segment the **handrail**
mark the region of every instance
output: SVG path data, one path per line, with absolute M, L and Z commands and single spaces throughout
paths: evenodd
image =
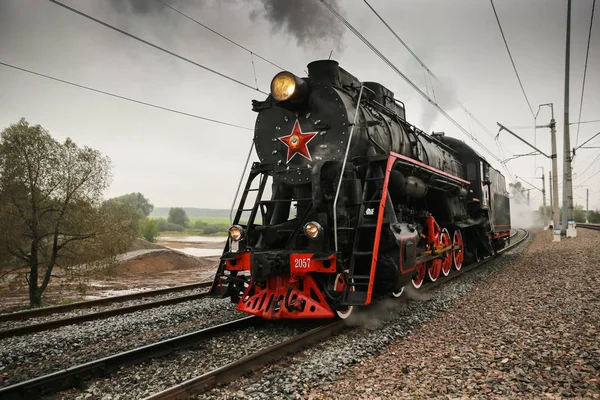
M 353 133 L 356 123 L 357 117 L 360 111 L 360 104 L 364 88 L 364 84 L 361 84 L 361 86 L 356 106 L 356 111 L 353 120 L 343 161 L 341 171 L 340 177 L 339 179 L 333 206 L 334 228 L 334 235 L 335 251 L 338 252 L 337 222 L 337 203 L 342 182 L 348 155 Z M 369 90 L 369 88 L 366 89 Z
M 231 208 L 229 217 L 230 223 L 231 226 L 233 223 L 233 210 L 235 206 L 243 180 L 243 178 L 247 169 L 247 168 L 252 151 L 254 147 L 254 140 L 252 140 L 251 146 L 247 157 L 243 172 L 240 178 L 240 179 L 236 192 Z

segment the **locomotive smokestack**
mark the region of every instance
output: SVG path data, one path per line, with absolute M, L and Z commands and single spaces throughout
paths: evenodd
M 340 86 L 340 78 L 339 63 L 333 60 L 318 60 L 308 64 L 309 77 L 313 79 L 326 82 L 328 84 L 335 86 Z

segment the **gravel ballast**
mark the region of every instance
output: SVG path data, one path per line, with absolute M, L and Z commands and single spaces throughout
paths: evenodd
M 55 394 L 62 399 L 73 399 L 78 400 L 86 398 L 117 399 L 141 399 L 234 361 L 267 347 L 274 345 L 302 333 L 319 325 L 319 321 L 291 321 L 291 323 L 278 324 L 271 322 L 261 325 L 240 329 L 219 335 L 193 347 L 185 350 L 176 351 L 166 356 L 150 360 L 141 364 L 124 367 L 109 377 L 87 382 L 84 390 L 71 389 Z M 48 396 L 49 400 L 57 396 Z
M 198 396 L 199 399 L 287 399 L 310 398 L 318 394 L 318 386 L 335 379 L 354 364 L 363 362 L 386 348 L 389 344 L 409 335 L 422 324 L 431 318 L 437 318 L 445 315 L 441 311 L 462 300 L 468 292 L 495 274 L 506 263 L 516 259 L 524 247 L 531 241 L 531 237 L 521 245 L 504 253 L 502 257 L 491 260 L 483 266 L 475 269 L 445 283 L 428 293 L 421 293 L 406 289 L 412 301 L 390 298 L 358 314 L 349 323 L 350 329 L 329 340 L 260 370 L 256 371 L 251 377 L 239 379 L 227 385 L 215 388 Z M 324 390 L 319 398 L 336 399 L 337 394 Z M 350 398 L 362 398 L 364 392 L 360 394 L 349 392 Z M 394 364 L 403 358 L 397 355 Z M 387 361 L 386 369 L 391 361 Z
M 0 340 L 0 388 L 45 374 L 144 345 L 160 341 L 246 316 L 236 310 L 228 299 L 203 298 L 198 300 L 150 309 L 64 327 L 37 333 L 7 338 Z
M 312 399 L 338 399 L 359 398 L 368 399 L 401 398 L 524 398 L 600 398 L 600 250 L 600 232 L 579 229 L 577 239 L 564 239 L 559 243 L 551 243 L 551 232 L 539 232 L 532 243 L 522 256 L 509 259 L 498 274 L 473 290 L 449 309 L 422 325 L 408 337 L 397 340 L 376 357 L 369 357 L 337 377 L 320 382 L 310 381 L 306 391 Z

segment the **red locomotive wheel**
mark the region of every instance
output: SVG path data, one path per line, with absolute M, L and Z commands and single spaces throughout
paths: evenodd
M 448 276 L 452 268 L 453 262 L 453 252 L 449 250 L 442 259 L 442 263 L 441 270 L 444 276 Z M 449 233 L 447 229 L 443 227 L 440 237 L 441 247 L 447 247 L 451 245 L 451 241 Z
M 442 260 L 440 259 L 436 259 L 429 262 L 428 263 L 428 270 L 427 268 L 429 278 L 431 282 L 435 282 L 439 277 L 441 273 L 442 265 Z
M 334 285 L 335 291 L 344 291 L 347 284 L 346 279 L 347 275 L 343 273 L 338 273 L 335 279 Z M 338 309 L 336 309 L 336 313 L 340 319 L 347 319 L 352 313 L 354 306 L 338 306 Z M 354 286 L 351 286 L 351 291 L 355 291 Z
M 458 272 L 461 268 L 464 260 L 464 244 L 460 230 L 455 230 L 453 237 L 453 247 L 461 246 L 459 249 L 454 249 L 453 252 L 454 267 Z
M 417 274 L 413 277 L 412 282 L 413 286 L 417 289 L 419 289 L 422 285 L 424 281 L 426 273 L 426 265 L 427 264 L 423 263 L 416 266 L 416 270 Z

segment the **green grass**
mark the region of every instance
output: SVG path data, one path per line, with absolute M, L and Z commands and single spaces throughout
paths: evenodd
M 194 236 L 217 237 L 223 237 L 229 234 L 226 232 L 219 232 L 212 234 L 206 234 L 191 228 L 183 231 L 164 231 L 159 234 L 158 241 L 162 237 L 177 237 Z

